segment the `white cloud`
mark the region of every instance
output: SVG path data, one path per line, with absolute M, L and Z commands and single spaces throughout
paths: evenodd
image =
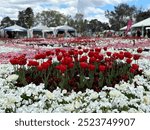
M 101 9 L 102 6 L 107 4 L 111 4 L 113 5 L 124 2 L 131 1 L 131 0 L 1 0 L 0 5 L 0 19 L 2 19 L 4 17 L 9 16 L 10 18 L 17 19 L 18 14 L 18 10 L 19 11 L 26 9 L 27 7 L 31 7 L 34 11 L 35 13 L 40 12 L 43 10 L 47 10 L 50 9 L 60 11 L 60 12 L 65 14 L 66 15 L 70 15 L 74 16 L 77 12 L 78 10 L 84 13 L 86 19 L 92 19 L 96 18 L 102 21 L 106 22 L 107 20 L 104 15 L 104 10 Z M 79 3 L 77 2 L 79 1 Z

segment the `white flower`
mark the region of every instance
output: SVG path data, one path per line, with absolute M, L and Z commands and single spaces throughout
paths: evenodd
M 139 111 L 133 108 L 131 108 L 127 111 L 130 113 L 138 113 Z
M 10 75 L 5 79 L 9 82 L 15 82 L 18 78 L 19 76 L 15 74 L 11 74 L 13 75 Z
M 143 96 L 143 101 L 146 105 L 150 105 L 150 97 L 146 96 Z
M 99 94 L 101 98 L 105 98 L 107 94 L 106 92 L 101 91 Z
M 74 103 L 75 108 L 79 108 L 81 105 L 81 103 L 77 101 L 75 101 L 75 105 Z
M 54 94 L 49 91 L 46 91 L 45 93 L 47 98 L 49 99 L 53 99 L 54 96 L 52 95 Z
M 122 82 L 124 83 L 119 84 L 121 85 L 117 84 L 116 83 L 115 88 L 118 88 L 116 89 L 124 91 L 128 88 L 127 87 L 129 84 Z
M 122 96 L 122 93 L 119 91 L 115 89 L 111 90 L 109 93 L 110 97 L 114 98 Z
M 97 99 L 99 95 L 97 92 L 93 92 L 92 94 L 91 92 L 90 99 Z
M 11 95 L 5 99 L 3 103 L 3 107 L 6 108 L 10 108 L 15 106 L 14 102 L 15 103 L 16 102 L 16 98 L 13 96 Z
M 148 70 L 144 72 L 145 76 L 150 80 L 150 70 L 149 72 Z
M 65 88 L 62 92 L 62 94 L 66 94 L 67 92 L 67 90 Z
M 73 103 L 71 104 L 66 104 L 64 107 L 64 109 L 70 112 L 72 112 L 74 109 L 74 104 Z
M 28 90 L 26 93 L 27 96 L 30 97 L 32 92 L 30 91 L 32 90 Z

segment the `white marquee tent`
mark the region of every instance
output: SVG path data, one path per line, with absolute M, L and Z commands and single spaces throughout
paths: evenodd
M 53 31 L 54 33 L 55 29 L 54 27 L 50 27 L 50 28 L 46 26 L 45 26 L 40 23 L 41 24 L 39 24 L 36 26 L 30 29 L 29 30 L 29 34 L 32 38 L 33 36 L 33 32 L 36 31 L 40 31 L 42 33 L 42 37 L 44 37 L 44 33 L 46 32 L 50 32 Z
M 64 26 L 58 26 L 56 27 L 56 31 L 66 31 L 64 32 L 69 31 L 76 31 L 76 29 L 74 29 L 74 28 L 67 25 L 62 25 Z
M 37 31 L 41 31 L 50 29 L 48 27 L 41 24 L 39 24 L 36 26 L 31 28 L 30 30 Z
M 150 18 L 148 18 L 146 19 L 132 25 L 131 27 L 134 28 L 141 27 L 145 27 L 150 26 Z M 128 27 L 126 26 L 122 28 L 119 30 L 124 30 Z
M 15 25 L 4 28 L 4 31 L 11 31 L 22 32 L 27 31 L 27 29 L 22 27 L 15 24 Z
M 132 28 L 137 27 L 143 27 L 150 26 L 150 18 L 148 18 L 146 19 L 132 25 Z
M 25 37 L 27 37 L 28 33 L 28 30 L 26 28 L 19 26 L 15 24 L 15 25 L 7 27 L 3 29 L 3 33 L 2 33 L 4 38 L 5 34 L 6 36 L 6 32 L 10 31 L 8 32 L 13 32 L 17 33 L 13 36 L 16 38 Z
M 70 34 L 66 32 L 73 32 L 75 36 L 76 34 L 76 29 L 74 29 L 74 28 L 69 26 L 65 24 L 66 25 L 58 26 L 55 28 L 55 34 L 58 34 L 59 30 L 60 31 L 64 32 L 67 37 L 69 36 L 70 38 Z

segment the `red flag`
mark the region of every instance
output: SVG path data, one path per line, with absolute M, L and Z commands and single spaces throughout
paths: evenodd
M 126 35 L 128 32 L 131 28 L 132 24 L 132 20 L 130 20 L 132 19 L 128 20 L 126 31 Z

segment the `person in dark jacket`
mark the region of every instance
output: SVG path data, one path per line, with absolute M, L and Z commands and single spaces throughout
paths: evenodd
M 138 28 L 137 33 L 137 37 L 141 37 L 141 32 Z

